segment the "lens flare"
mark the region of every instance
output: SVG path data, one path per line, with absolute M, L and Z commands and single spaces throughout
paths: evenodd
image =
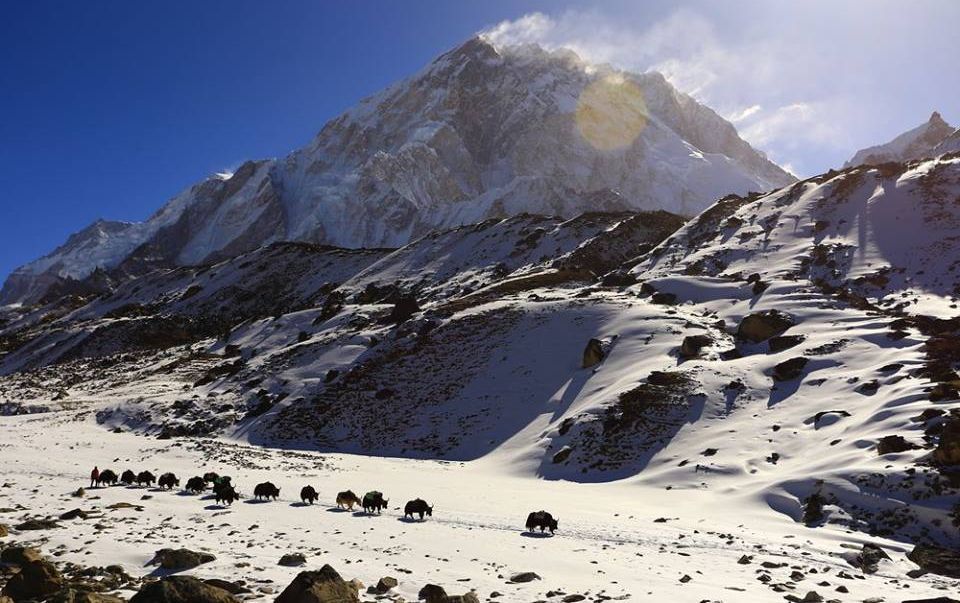
M 636 83 L 621 76 L 611 76 L 594 81 L 583 90 L 578 101 L 575 114 L 575 122 L 580 135 L 592 146 L 599 150 L 617 150 L 629 147 L 642 132 L 648 121 L 648 113 L 641 89 Z

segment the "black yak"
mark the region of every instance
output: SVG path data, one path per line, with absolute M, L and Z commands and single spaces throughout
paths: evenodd
M 120 480 L 123 484 L 128 485 L 133 485 L 136 481 L 136 475 L 133 471 L 128 469 L 122 473 Z
M 409 517 L 412 519 L 414 514 L 418 514 L 421 521 L 424 519 L 424 515 L 432 517 L 432 513 L 433 507 L 429 505 L 423 500 L 419 498 L 406 503 L 404 511 L 404 518 Z
M 532 532 L 535 528 L 539 528 L 542 534 L 548 528 L 552 534 L 558 527 L 558 519 L 554 519 L 550 513 L 549 513 L 542 510 L 537 512 L 531 512 L 528 516 L 526 523 L 527 530 Z
M 98 486 L 103 484 L 110 485 L 115 485 L 118 481 L 118 477 L 114 471 L 107 469 L 100 473 L 97 483 Z
M 222 490 L 228 489 L 233 487 L 232 485 L 231 478 L 226 476 L 222 477 L 218 477 L 213 483 L 212 489 L 215 494 Z
M 354 506 L 361 503 L 359 498 L 352 490 L 337 493 L 336 502 L 337 506 L 341 508 L 345 508 L 352 510 Z
M 362 502 L 362 506 L 365 512 L 370 513 L 375 511 L 379 514 L 381 510 L 387 508 L 388 503 L 389 501 L 384 499 L 382 493 L 378 491 L 370 491 L 364 495 Z
M 311 486 L 308 485 L 302 488 L 300 495 L 302 502 L 307 503 L 312 505 L 317 501 L 319 497 L 317 491 Z
M 189 479 L 186 484 L 185 489 L 189 492 L 196 494 L 203 493 L 206 489 L 206 483 L 203 477 L 197 476 Z
M 280 496 L 280 490 L 275 485 L 269 482 L 265 482 L 257 485 L 254 490 L 254 494 L 257 499 L 268 499 L 272 498 L 275 500 Z
M 158 481 L 158 486 L 163 489 L 167 489 L 171 490 L 176 487 L 179 487 L 180 481 L 175 474 L 171 473 L 166 473 L 161 475 Z
M 217 504 L 224 505 L 231 505 L 234 501 L 239 500 L 240 496 L 232 486 L 228 485 L 222 485 L 217 489 L 215 491 L 215 499 Z
M 151 486 L 155 483 L 156 479 L 152 473 L 148 471 L 143 471 L 137 475 L 136 480 L 137 485 L 140 486 L 146 485 L 147 487 Z
M 205 482 L 210 483 L 216 482 L 220 476 L 214 472 L 208 472 L 204 474 L 203 479 Z

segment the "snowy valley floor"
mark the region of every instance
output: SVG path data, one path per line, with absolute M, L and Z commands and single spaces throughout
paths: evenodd
M 28 518 L 59 515 L 77 507 L 103 516 L 60 522 L 61 529 L 12 533 L 0 543 L 32 543 L 57 559 L 89 566 L 120 564 L 129 574 L 143 576 L 156 570 L 148 564 L 157 549 L 185 547 L 214 553 L 216 560 L 189 572 L 199 577 L 246 581 L 258 600 L 271 600 L 303 569 L 278 566 L 282 554 L 303 552 L 310 570 L 329 562 L 346 579 L 356 578 L 370 586 L 383 576 L 395 576 L 400 584 L 390 595 L 411 601 L 427 583 L 439 584 L 453 595 L 475 590 L 481 600 L 509 602 L 558 601 L 571 594 L 586 595 L 586 600 L 627 599 L 634 601 L 782 601 L 789 594 L 802 599 L 815 590 L 826 600 L 898 602 L 957 594 L 960 583 L 931 575 L 909 579 L 908 544 L 848 533 L 836 527 L 806 528 L 733 487 L 721 489 L 673 489 L 645 484 L 643 477 L 611 483 L 583 484 L 518 477 L 498 466 L 494 456 L 468 463 L 419 461 L 269 450 L 222 440 L 199 439 L 161 440 L 105 431 L 87 413 L 61 412 L 0 418 L 0 509 L 0 523 L 15 525 Z M 245 499 L 224 510 L 205 497 L 120 486 L 89 490 L 83 500 L 71 496 L 93 467 L 175 472 L 182 481 L 210 470 L 231 475 Z M 381 517 L 333 510 L 336 491 L 383 490 L 391 506 Z M 840 557 L 866 542 L 881 544 L 894 558 L 873 575 L 864 575 Z M 560 528 L 554 537 L 531 537 L 521 529 L 527 512 L 544 508 L 559 518 Z M 434 517 L 422 523 L 402 520 L 402 504 L 419 496 L 435 505 Z M 257 503 L 249 498 L 255 484 L 269 479 L 282 489 L 279 502 Z M 320 492 L 320 504 L 308 507 L 298 503 L 299 488 L 310 483 Z M 536 572 L 543 579 L 521 584 L 507 583 L 518 572 Z M 105 508 L 119 501 L 141 506 L 142 510 Z

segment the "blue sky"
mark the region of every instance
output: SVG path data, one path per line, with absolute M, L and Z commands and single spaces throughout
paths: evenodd
M 636 70 L 659 69 L 678 85 L 735 122 L 749 141 L 804 176 L 841 164 L 856 148 L 882 141 L 925 120 L 936 107 L 950 123 L 960 122 L 960 83 L 955 64 L 960 42 L 952 29 L 960 20 L 960 2 L 659 2 L 487 1 L 275 2 L 223 1 L 147 3 L 99 0 L 95 2 L 5 2 L 0 39 L 0 279 L 18 265 L 42 255 L 97 218 L 141 221 L 181 189 L 213 172 L 237 166 L 243 159 L 280 156 L 307 142 L 326 121 L 365 96 L 416 71 L 434 57 L 480 30 L 495 28 L 504 39 L 572 47 L 588 58 Z

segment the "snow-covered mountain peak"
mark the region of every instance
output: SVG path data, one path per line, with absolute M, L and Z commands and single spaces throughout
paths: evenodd
M 56 283 L 84 278 L 100 267 L 122 280 L 156 268 L 203 264 L 226 259 L 276 241 L 299 241 L 351 248 L 399 247 L 432 231 L 525 213 L 571 218 L 583 212 L 662 209 L 691 216 L 725 194 L 768 190 L 794 182 L 794 178 L 744 142 L 731 124 L 690 97 L 675 90 L 659 73 L 633 74 L 588 64 L 569 50 L 546 50 L 535 45 L 499 48 L 478 36 L 438 57 L 418 73 L 370 97 L 326 124 L 309 144 L 282 159 L 247 162 L 230 175 L 215 175 L 177 195 L 146 221 L 103 232 L 80 247 L 71 243 L 13 273 L 0 294 L 0 303 L 35 303 Z
M 867 164 L 873 165 L 890 162 L 900 162 L 936 156 L 950 151 L 950 148 L 938 148 L 946 139 L 956 132 L 956 127 L 952 126 L 946 122 L 938 111 L 933 111 L 929 119 L 924 123 L 898 136 L 887 143 L 866 148 L 859 151 L 846 163 L 845 167 Z

